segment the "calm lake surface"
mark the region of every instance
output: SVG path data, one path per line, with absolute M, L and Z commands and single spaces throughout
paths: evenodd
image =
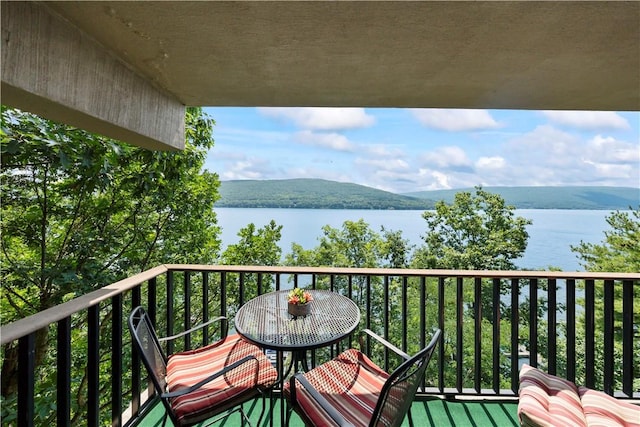
M 385 210 L 286 209 L 215 208 L 219 223 L 222 228 L 222 249 L 238 241 L 237 232 L 251 222 L 259 228 L 269 223 L 272 219 L 279 225 L 283 225 L 280 246 L 285 254 L 290 252 L 291 243 L 296 242 L 307 250 L 316 247 L 322 234 L 321 227 L 325 225 L 340 229 L 345 220 L 357 221 L 362 218 L 374 231 L 379 232 L 381 226 L 394 231 L 401 230 L 403 237 L 415 245 L 423 244 L 421 237 L 426 231 L 426 223 L 421 216 L 422 210 L 399 211 Z M 523 257 L 515 261 L 519 267 L 534 270 L 547 269 L 551 266 L 559 267 L 564 271 L 584 271 L 570 247 L 581 242 L 600 243 L 604 240 L 604 231 L 610 229 L 605 219 L 613 211 L 597 210 L 515 210 L 516 215 L 532 220 L 532 224 L 528 226 L 529 239 L 527 249 Z

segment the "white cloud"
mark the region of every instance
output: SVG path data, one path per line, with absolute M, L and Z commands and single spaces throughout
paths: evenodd
M 401 159 L 369 159 L 357 158 L 355 161 L 356 165 L 360 166 L 364 166 L 369 169 L 380 170 L 390 170 L 403 171 L 409 169 L 409 164 L 405 161 Z
M 625 142 L 619 141 L 612 137 L 605 137 L 597 135 L 587 143 L 587 155 L 596 162 L 623 163 L 631 163 L 636 164 L 640 163 L 640 146 Z
M 503 169 L 506 165 L 505 159 L 498 156 L 492 157 L 481 157 L 475 162 L 475 167 L 480 170 L 486 171 Z
M 282 119 L 293 122 L 296 126 L 303 129 L 322 130 L 342 130 L 362 128 L 372 126 L 375 122 L 375 118 L 367 114 L 363 108 L 340 108 L 318 107 L 285 108 L 283 107 L 262 107 L 257 110 L 265 116 L 275 118 Z
M 315 133 L 308 130 L 298 132 L 293 135 L 293 141 L 300 144 L 317 147 L 328 148 L 333 150 L 349 152 L 354 151 L 355 147 L 345 136 L 335 133 Z
M 433 151 L 424 153 L 421 157 L 422 162 L 431 166 L 441 168 L 461 169 L 466 169 L 470 168 L 472 164 L 465 152 L 461 148 L 453 146 L 446 146 L 444 147 L 439 147 Z
M 429 128 L 440 130 L 455 132 L 469 131 L 491 129 L 499 128 L 500 126 L 486 110 L 467 110 L 445 109 L 412 109 L 411 111 L 414 117 L 423 125 Z
M 603 111 L 542 111 L 542 114 L 546 117 L 553 123 L 560 125 L 578 129 L 590 130 L 603 129 L 618 129 L 625 130 L 630 129 L 630 125 L 626 119 L 615 112 Z
M 235 162 L 228 164 L 224 171 L 220 175 L 220 180 L 236 180 L 259 179 L 265 179 L 269 174 L 268 166 L 269 162 L 263 159 L 252 158 Z

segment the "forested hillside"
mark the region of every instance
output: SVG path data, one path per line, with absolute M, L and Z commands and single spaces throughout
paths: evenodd
M 216 207 L 269 208 L 354 209 L 396 209 L 400 210 L 413 209 L 433 209 L 436 201 L 443 200 L 448 203 L 452 202 L 456 193 L 464 191 L 474 193 L 474 188 L 464 189 L 444 190 L 397 194 L 379 190 L 360 185 L 316 179 L 292 179 L 290 180 L 242 180 L 221 182 L 220 189 L 221 199 L 216 203 Z M 627 209 L 640 205 L 640 189 L 624 187 L 484 187 L 486 191 L 500 195 L 508 205 L 512 205 L 519 209 L 579 209 L 604 210 Z
M 483 189 L 491 193 L 500 195 L 508 205 L 512 205 L 519 209 L 569 209 L 608 210 L 637 208 L 640 202 L 640 188 L 620 187 L 606 187 L 582 186 L 580 187 L 484 187 Z M 452 202 L 456 193 L 462 191 L 473 191 L 473 188 L 467 189 L 445 190 L 408 193 L 404 195 L 432 200 L 443 200 L 448 203 Z
M 225 181 L 221 182 L 220 191 L 221 199 L 216 203 L 216 207 L 267 208 L 303 208 L 326 209 L 376 209 L 380 210 L 393 209 L 432 209 L 436 203 L 425 199 L 400 195 L 350 183 L 342 183 L 317 179 L 293 179 L 291 180 L 269 180 L 263 181 L 255 180 Z

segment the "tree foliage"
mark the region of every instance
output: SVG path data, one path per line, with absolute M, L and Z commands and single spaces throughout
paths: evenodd
M 528 237 L 526 227 L 531 221 L 521 217 L 515 217 L 514 207 L 506 205 L 503 199 L 498 195 L 487 192 L 477 186 L 475 196 L 468 192 L 457 193 L 453 203 L 438 202 L 434 211 L 427 211 L 422 214 L 427 224 L 427 233 L 423 237 L 425 245 L 418 250 L 413 265 L 422 268 L 443 268 L 473 270 L 493 269 L 500 270 L 513 270 L 517 269 L 513 261 L 523 255 L 526 249 Z
M 604 233 L 604 239 L 600 244 L 586 243 L 582 241 L 577 245 L 570 248 L 576 253 L 587 271 L 600 272 L 621 272 L 636 273 L 640 271 L 640 207 L 625 212 L 615 211 L 605 219 L 611 228 Z M 613 286 L 614 304 L 613 322 L 614 344 L 614 360 L 618 361 L 622 359 L 623 285 L 619 284 L 608 285 L 596 280 L 593 285 L 594 299 L 595 352 L 594 356 L 596 368 L 604 366 L 604 344 L 605 340 L 604 319 L 605 314 L 604 305 L 605 286 Z M 586 366 L 584 358 L 585 340 L 581 333 L 576 339 L 577 355 L 577 381 L 582 384 L 586 375 Z M 637 339 L 633 341 L 633 351 L 636 370 L 633 374 L 634 382 L 633 387 L 634 391 L 640 389 L 640 343 Z M 576 330 L 584 330 L 587 320 L 583 309 L 576 317 Z M 614 372 L 615 387 L 621 388 L 623 371 L 619 366 Z M 601 371 L 596 370 L 594 386 L 599 389 L 603 389 L 603 376 Z M 633 285 L 634 301 L 640 300 L 640 287 L 637 282 Z M 637 320 L 640 316 L 640 307 L 633 305 L 633 317 Z M 579 298 L 578 303 L 585 306 L 585 298 Z M 559 357 L 564 358 L 562 352 Z
M 183 151 L 161 152 L 142 149 L 3 106 L 1 139 L 2 233 L 0 240 L 2 322 L 7 323 L 55 306 L 77 295 L 81 295 L 162 263 L 212 263 L 218 256 L 220 244 L 213 204 L 218 198 L 218 175 L 202 171 L 207 152 L 213 145 L 212 133 L 214 122 L 198 108 L 188 108 L 185 118 L 186 147 Z M 16 347 L 10 344 L 3 349 L 2 396 L 9 396 L 16 390 Z M 45 329 L 36 337 L 36 363 L 40 364 L 47 356 L 51 338 Z M 83 319 L 77 319 L 74 328 L 83 326 Z M 82 374 L 73 383 L 84 384 Z M 74 334 L 82 334 L 82 329 L 74 329 Z
M 599 244 L 586 243 L 582 241 L 578 245 L 570 247 L 582 261 L 582 266 L 588 271 L 640 272 L 640 205 L 637 209 L 626 212 L 616 211 L 606 218 L 610 230 L 604 232 L 604 241 Z

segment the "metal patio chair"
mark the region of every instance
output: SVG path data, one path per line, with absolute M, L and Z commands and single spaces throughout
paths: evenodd
M 379 367 L 360 351 L 353 349 L 346 350 L 335 358 L 307 372 L 294 375 L 286 385 L 284 391 L 290 402 L 292 408 L 301 418 L 307 426 L 384 426 L 395 427 L 400 426 L 407 413 L 411 421 L 410 408 L 415 394 L 425 375 L 425 371 L 442 332 L 438 329 L 434 334 L 429 344 L 412 357 L 408 355 L 370 330 L 363 331 L 400 356 L 405 361 L 390 374 Z
M 265 394 L 273 385 L 277 378 L 277 372 L 260 348 L 243 340 L 238 334 L 227 335 L 228 325 L 226 317 L 218 317 L 184 332 L 165 338 L 158 338 L 149 316 L 142 307 L 136 307 L 129 316 L 129 328 L 133 339 L 134 347 L 138 352 L 148 372 L 150 378 L 166 410 L 163 425 L 169 415 L 175 426 L 190 426 L 218 416 L 211 423 L 215 422 L 235 411 L 240 411 L 243 422 L 248 419 L 242 408 L 242 404 L 258 396 L 262 396 L 262 410 L 258 424 L 261 422 L 265 409 Z M 163 350 L 161 342 L 170 341 L 207 326 L 220 321 L 221 329 L 221 337 L 218 341 L 197 349 L 179 352 L 167 356 Z

